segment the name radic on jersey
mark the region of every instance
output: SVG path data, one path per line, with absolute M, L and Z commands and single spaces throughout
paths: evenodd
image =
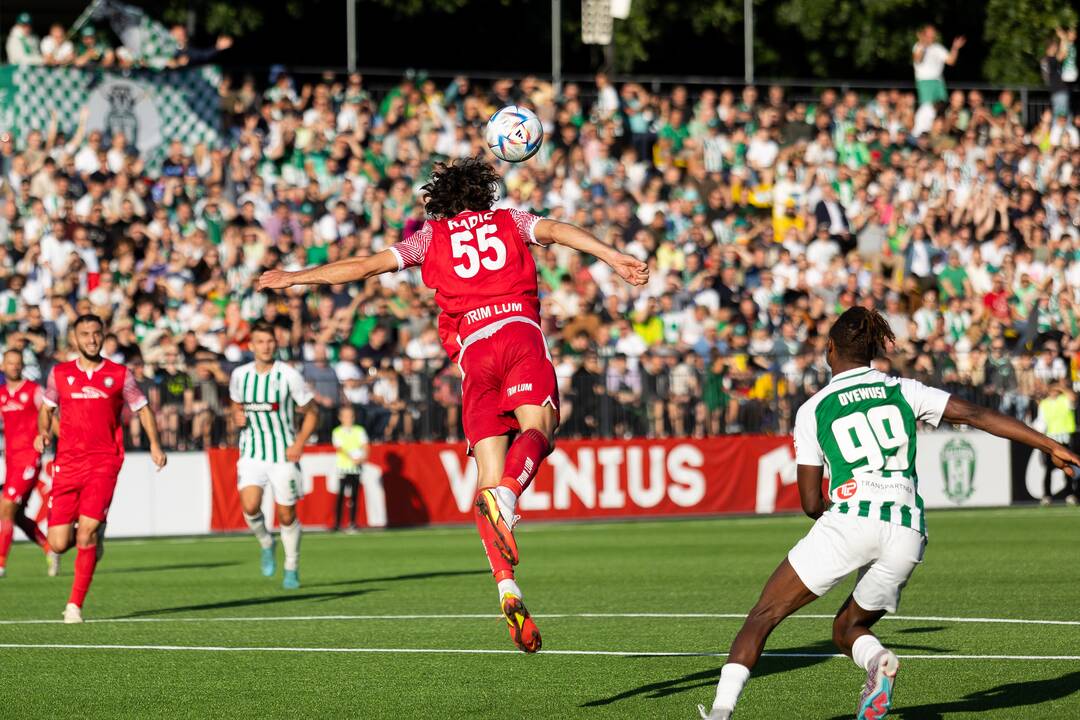
M 460 342 L 489 325 L 510 318 L 524 318 L 539 324 L 539 306 L 536 268 L 529 246 L 538 243 L 534 233 L 539 217 L 519 210 L 500 209 L 484 211 L 467 211 L 448 219 L 427 221 L 419 231 L 391 248 L 397 257 L 400 269 L 419 266 L 424 284 L 436 291 L 436 301 L 443 313 L 439 322 L 440 337 L 449 354 L 454 357 Z

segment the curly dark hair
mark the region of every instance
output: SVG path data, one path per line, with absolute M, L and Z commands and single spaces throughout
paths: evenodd
M 856 306 L 845 311 L 834 323 L 829 332 L 829 336 L 833 341 L 837 353 L 842 359 L 868 364 L 885 352 L 887 342 L 895 342 L 895 336 L 887 321 L 878 311 Z
M 425 209 L 428 215 L 435 219 L 443 219 L 452 217 L 466 210 L 478 211 L 489 210 L 497 198 L 497 188 L 500 180 L 499 176 L 487 162 L 478 156 L 457 160 L 450 163 L 437 163 L 431 171 L 430 181 L 421 187 L 421 191 L 426 197 Z

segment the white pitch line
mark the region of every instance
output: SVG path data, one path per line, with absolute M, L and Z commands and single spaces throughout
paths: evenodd
M 102 624 L 134 623 L 255 622 L 353 621 L 451 620 L 475 620 L 501 618 L 500 614 L 446 614 L 328 615 L 241 617 L 141 617 L 90 619 L 85 623 Z M 638 612 L 634 613 L 567 613 L 533 614 L 536 618 L 551 619 L 743 619 L 746 613 L 682 613 Z M 1007 624 L 1065 626 L 1080 626 L 1080 620 L 1061 620 L 973 617 L 923 616 L 886 615 L 883 619 L 892 621 L 969 623 L 976 624 Z M 24 619 L 20 620 L 0 620 L 0 625 L 19 625 L 62 624 L 63 620 L 45 619 Z M 835 616 L 827 614 L 804 614 L 793 615 L 788 619 L 831 620 Z
M 1 643 L 0 649 L 62 649 L 85 650 L 131 650 L 215 652 L 257 652 L 352 654 L 437 654 L 480 655 L 500 654 L 518 655 L 520 651 L 504 649 L 416 648 L 320 647 L 242 647 L 220 646 L 86 644 L 42 643 L 37 644 Z M 543 650 L 540 655 L 629 657 L 726 657 L 728 653 L 699 652 L 575 650 Z M 1018 655 L 903 654 L 898 656 L 907 659 L 957 660 L 1066 661 L 1080 661 L 1080 656 L 1047 655 L 1043 656 Z M 762 656 L 784 658 L 816 658 L 829 659 L 846 657 L 840 654 L 824 653 L 766 653 Z

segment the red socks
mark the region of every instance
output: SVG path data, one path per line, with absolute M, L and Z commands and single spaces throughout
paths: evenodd
M 481 538 L 483 547 L 493 574 L 497 581 L 514 577 L 512 566 L 503 556 L 495 545 L 495 531 L 488 519 L 481 512 L 478 508 L 474 505 L 474 517 L 479 534 Z
M 529 485 L 537 473 L 541 462 L 550 452 L 552 448 L 545 435 L 537 429 L 530 429 L 520 434 L 511 445 L 507 455 L 503 476 L 500 486 L 509 489 L 514 495 L 519 497 Z
M 14 523 L 9 520 L 0 520 L 0 568 L 6 567 L 6 561 L 13 539 Z
M 503 477 L 499 487 L 507 488 L 515 497 L 519 497 L 533 480 L 543 459 L 551 452 L 551 446 L 544 434 L 538 430 L 532 429 L 520 434 L 510 446 L 505 463 Z M 485 553 L 496 581 L 500 581 L 514 578 L 512 564 L 502 556 L 495 544 L 496 534 L 489 521 L 477 508 L 474 515 Z
M 77 547 L 77 554 L 74 566 L 74 579 L 71 593 L 68 602 L 76 605 L 81 608 L 91 583 L 97 562 L 97 546 Z

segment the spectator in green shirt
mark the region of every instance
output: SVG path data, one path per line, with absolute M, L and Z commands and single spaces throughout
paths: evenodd
M 971 297 L 972 291 L 968 278 L 967 272 L 961 264 L 959 255 L 955 250 L 949 253 L 947 266 L 938 273 L 938 282 L 939 292 L 943 300 L 948 300 L 954 298 L 964 298 Z

